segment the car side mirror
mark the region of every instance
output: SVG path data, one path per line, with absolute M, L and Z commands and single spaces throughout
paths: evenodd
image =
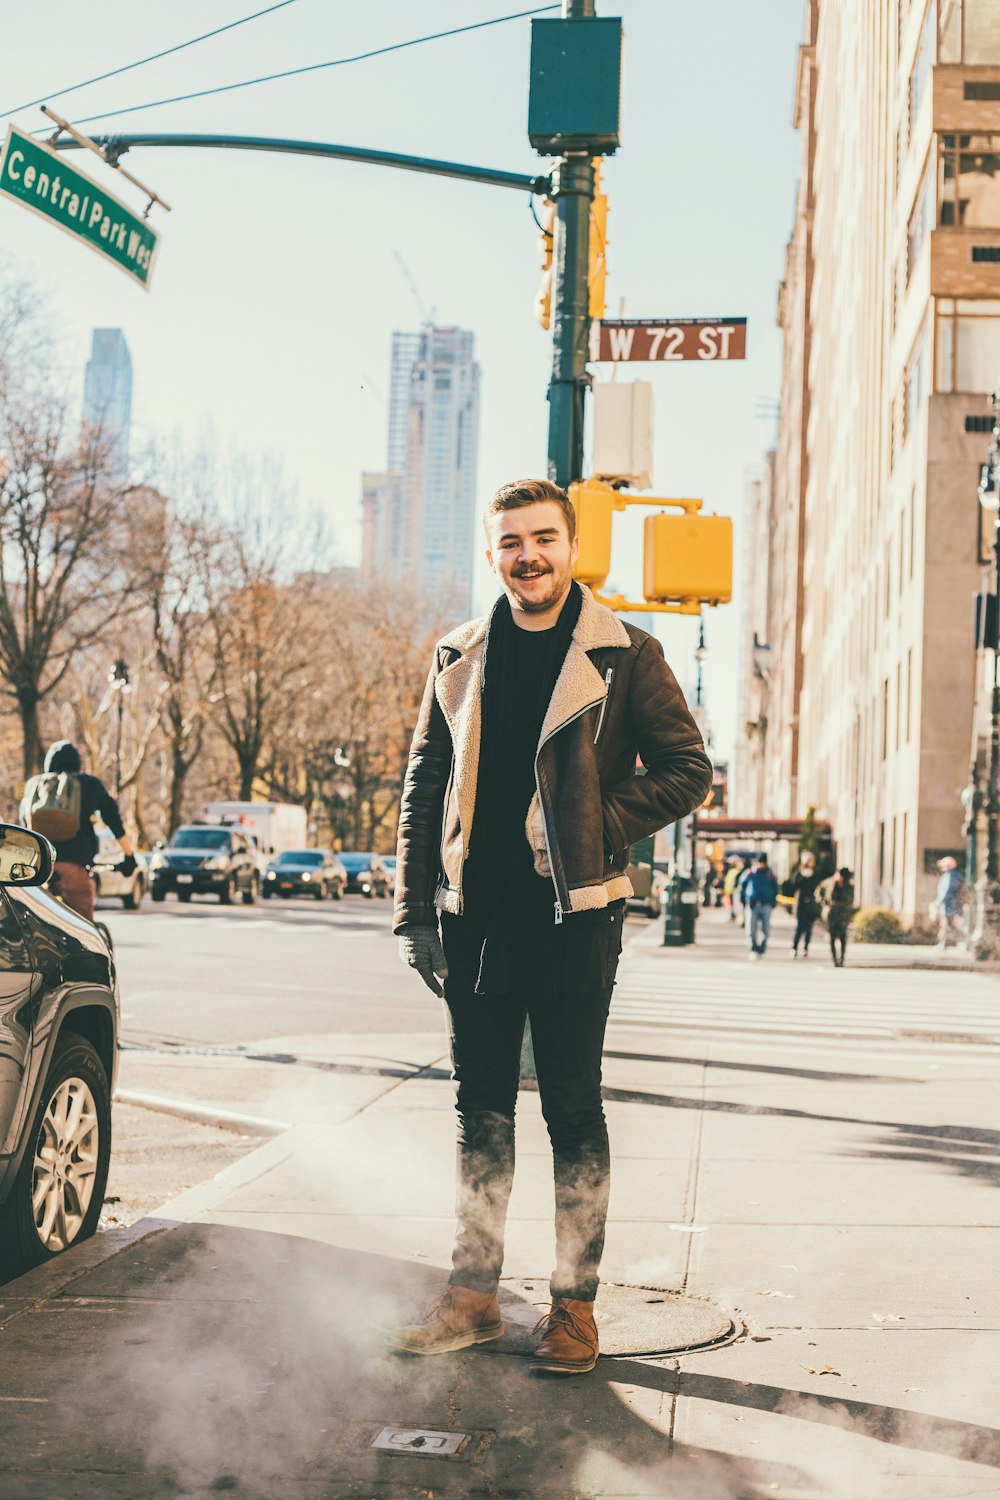
M 55 860 L 55 849 L 42 835 L 20 826 L 0 823 L 0 885 L 36 886 L 45 884 L 50 878 Z

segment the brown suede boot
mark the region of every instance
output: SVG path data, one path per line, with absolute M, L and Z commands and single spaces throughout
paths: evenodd
M 433 1303 L 421 1322 L 398 1329 L 390 1339 L 391 1347 L 413 1355 L 428 1355 L 452 1352 L 501 1337 L 504 1332 L 496 1293 L 483 1293 L 460 1286 L 449 1286 Z
M 555 1299 L 549 1312 L 537 1324 L 535 1329 L 543 1332 L 531 1366 L 532 1370 L 563 1374 L 587 1373 L 595 1367 L 599 1350 L 598 1334 L 594 1317 L 594 1304 L 588 1301 L 569 1299 Z

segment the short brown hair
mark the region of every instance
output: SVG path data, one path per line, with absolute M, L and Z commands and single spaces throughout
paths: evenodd
M 576 531 L 575 511 L 566 491 L 548 480 L 534 479 L 523 479 L 505 484 L 498 489 L 487 504 L 483 520 L 488 536 L 490 519 L 503 512 L 541 502 L 553 502 L 559 506 L 566 524 L 570 541 L 574 538 Z

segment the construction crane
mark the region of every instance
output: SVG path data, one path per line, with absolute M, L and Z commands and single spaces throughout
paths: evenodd
M 398 249 L 394 249 L 393 254 L 417 306 L 423 323 L 434 323 L 435 308 L 431 307 L 428 312 L 407 264 Z

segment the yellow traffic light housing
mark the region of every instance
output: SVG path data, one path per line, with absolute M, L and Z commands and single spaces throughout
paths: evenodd
M 591 588 L 599 602 L 614 610 L 699 615 L 703 606 L 731 602 L 733 537 L 731 518 L 701 515 L 701 499 L 633 496 L 601 481 L 590 479 L 569 485 L 569 495 L 575 511 L 580 550 L 573 571 L 575 579 Z M 678 508 L 681 515 L 661 514 L 647 518 L 644 533 L 644 600 L 631 602 L 622 594 L 604 596 L 600 593 L 611 571 L 613 513 L 636 505 Z
M 579 553 L 573 569 L 574 577 L 596 592 L 603 587 L 610 572 L 613 512 L 616 507 L 616 492 L 608 485 L 600 481 L 590 480 L 570 485 L 568 493 L 575 510 L 577 534 L 580 541 Z
M 551 319 L 552 265 L 554 249 L 554 238 L 557 213 L 556 202 L 547 198 L 540 201 L 539 232 L 537 241 L 542 278 L 540 287 L 535 299 L 534 310 L 536 318 L 545 330 L 549 330 Z
M 606 304 L 605 289 L 607 270 L 607 195 L 601 191 L 601 157 L 593 160 L 595 192 L 590 211 L 588 273 L 589 301 L 589 315 L 592 320 L 604 318 Z
M 647 600 L 660 603 L 693 599 L 713 605 L 730 602 L 732 597 L 732 569 L 733 537 L 731 517 L 704 516 L 695 512 L 685 512 L 679 515 L 663 514 L 647 517 L 644 526 L 644 595 Z

